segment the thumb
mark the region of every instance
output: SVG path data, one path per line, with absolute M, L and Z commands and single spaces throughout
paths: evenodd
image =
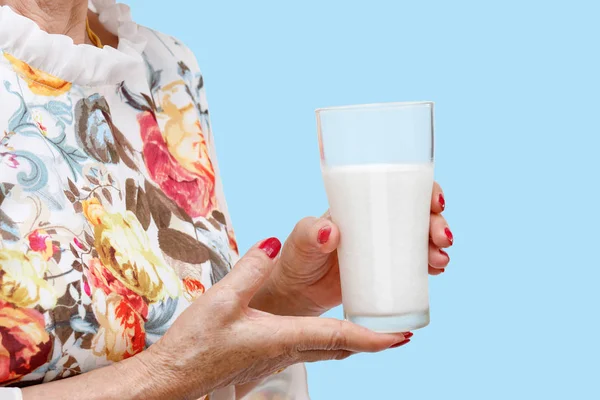
M 298 257 L 307 259 L 300 261 L 315 262 L 315 258 L 320 258 L 321 255 L 324 259 L 339 246 L 340 234 L 337 225 L 330 220 L 326 215 L 320 218 L 308 217 L 303 219 L 297 223 L 285 244 L 283 257 L 286 258 L 291 255 L 296 260 Z
M 252 248 L 236 263 L 231 272 L 218 283 L 237 293 L 240 299 L 247 305 L 252 298 L 269 277 L 272 270 L 275 264 L 275 260 L 281 248 L 281 242 L 276 238 L 269 238 Z

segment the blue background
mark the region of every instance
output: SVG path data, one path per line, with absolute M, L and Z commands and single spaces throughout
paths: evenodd
M 599 2 L 590 1 L 421 1 L 375 0 L 231 1 L 227 0 L 128 1 L 138 22 L 181 38 L 196 53 L 205 76 L 223 181 L 242 251 L 261 238 L 277 235 L 283 239 L 302 216 L 320 214 L 328 207 L 320 175 L 314 111 L 316 107 L 385 101 L 432 100 L 436 102 L 437 153 L 436 176 L 446 192 L 447 216 L 456 237 L 451 266 L 444 275 L 431 279 L 432 325 L 416 333 L 410 345 L 378 355 L 361 355 L 342 362 L 309 365 L 311 393 L 313 400 L 362 399 L 600 399 L 598 383 L 599 357 L 600 199 L 598 175 L 599 129 Z M 340 309 L 331 314 L 341 318 Z

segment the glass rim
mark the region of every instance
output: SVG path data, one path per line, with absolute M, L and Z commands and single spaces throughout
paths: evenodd
M 317 108 L 314 113 L 318 114 L 330 111 L 341 111 L 362 110 L 366 110 L 378 108 L 398 108 L 420 106 L 429 106 L 434 107 L 434 101 L 406 101 L 404 102 L 384 102 L 363 104 L 353 105 L 337 106 Z

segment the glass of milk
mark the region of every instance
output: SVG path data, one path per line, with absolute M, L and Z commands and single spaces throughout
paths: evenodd
M 316 110 L 322 171 L 332 219 L 340 229 L 341 241 L 338 251 L 344 312 L 346 320 L 379 332 L 404 332 L 424 327 L 429 324 L 428 256 L 430 209 L 434 170 L 434 134 L 433 124 L 434 106 L 432 102 L 407 102 L 403 103 L 387 103 L 327 108 Z

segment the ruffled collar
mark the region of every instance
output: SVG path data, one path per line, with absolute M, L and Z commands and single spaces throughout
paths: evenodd
M 98 13 L 100 22 L 112 33 L 120 39 L 117 50 L 107 45 L 101 49 L 87 44 L 75 45 L 70 37 L 57 34 L 50 34 L 40 29 L 35 22 L 16 13 L 8 6 L 0 6 L 0 49 L 35 68 L 57 77 L 81 86 L 96 86 L 116 84 L 122 81 L 143 62 L 141 55 L 147 43 L 146 39 L 139 31 L 139 27 L 132 19 L 129 7 L 114 0 L 90 0 L 90 9 Z

